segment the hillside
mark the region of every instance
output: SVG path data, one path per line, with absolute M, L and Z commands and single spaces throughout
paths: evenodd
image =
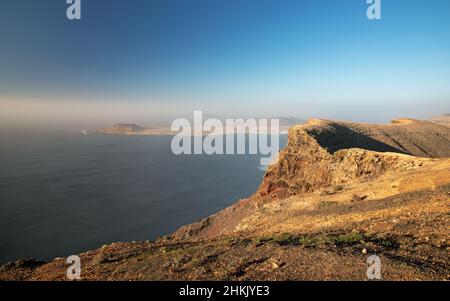
M 450 126 L 450 114 L 446 113 L 448 114 L 438 115 L 440 116 L 435 116 L 430 119 L 430 121 L 434 123 L 443 125 Z
M 371 253 L 381 257 L 383 280 L 450 280 L 450 218 L 450 128 L 432 123 L 410 119 L 398 119 L 387 125 L 373 125 L 312 119 L 307 124 L 292 127 L 289 132 L 288 144 L 280 154 L 279 161 L 268 169 L 258 190 L 250 197 L 196 223 L 184 226 L 171 235 L 154 242 L 116 243 L 81 254 L 83 268 L 82 277 L 88 280 L 317 280 L 333 279 L 364 280 L 366 276 L 366 259 Z M 56 259 L 48 263 L 21 261 L 7 264 L 0 269 L 0 279 L 55 280 L 64 279 L 66 266 L 64 260 Z

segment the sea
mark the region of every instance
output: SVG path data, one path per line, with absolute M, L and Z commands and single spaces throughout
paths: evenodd
M 170 149 L 171 136 L 119 136 L 96 134 L 78 131 L 56 133 L 0 133 L 0 264 L 20 258 L 35 258 L 41 260 L 50 260 L 56 257 L 64 257 L 100 247 L 113 242 L 151 240 L 170 233 L 183 225 L 195 222 L 216 212 L 253 193 L 261 182 L 264 172 L 260 165 L 260 155 L 174 155 Z M 285 145 L 287 137 L 283 134 L 280 138 L 280 148 Z

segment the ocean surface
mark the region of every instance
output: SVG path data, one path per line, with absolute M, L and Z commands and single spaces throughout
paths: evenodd
M 73 132 L 69 133 L 35 134 L 0 134 L 0 264 L 20 258 L 33 258 L 49 260 L 55 257 L 63 257 L 100 247 L 104 244 L 118 241 L 149 240 L 172 232 L 181 226 L 198 220 L 222 209 L 254 192 L 260 183 L 264 173 L 259 164 L 260 155 L 173 155 L 170 148 L 171 137 L 138 137 L 91 135 Z M 283 136 L 279 138 L 282 147 L 287 138 Z

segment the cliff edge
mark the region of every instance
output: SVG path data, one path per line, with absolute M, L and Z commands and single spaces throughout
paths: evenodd
M 306 124 L 292 127 L 289 131 L 287 147 L 280 153 L 278 162 L 268 169 L 258 190 L 252 195 L 219 212 L 197 222 L 180 228 L 172 234 L 153 242 L 114 243 L 101 248 L 80 254 L 82 265 L 82 278 L 86 280 L 366 280 L 367 258 L 370 254 L 380 256 L 382 264 L 382 279 L 387 280 L 450 280 L 450 217 L 450 128 L 429 122 L 407 119 L 399 119 L 386 126 L 313 119 Z M 30 260 L 21 260 L 7 264 L 0 268 L 0 280 L 64 280 L 67 266 L 64 259 L 58 258 L 48 263 Z
M 372 182 L 380 178 L 399 175 L 411 171 L 421 172 L 426 167 L 441 162 L 449 162 L 448 159 L 437 159 L 450 157 L 450 128 L 428 122 L 411 119 L 398 119 L 387 125 L 376 125 L 313 119 L 306 124 L 295 126 L 290 129 L 286 148 L 280 154 L 278 162 L 270 167 L 265 174 L 262 183 L 256 193 L 247 199 L 242 200 L 228 208 L 197 223 L 183 227 L 173 234 L 178 238 L 197 237 L 208 238 L 233 232 L 244 218 L 251 215 L 265 203 L 285 199 L 289 197 L 321 192 L 329 190 L 337 191 L 363 183 Z

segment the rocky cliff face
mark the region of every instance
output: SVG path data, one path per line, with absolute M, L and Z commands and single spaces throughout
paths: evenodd
M 268 170 L 258 193 L 262 196 L 270 195 L 278 198 L 301 193 L 311 192 L 324 187 L 345 185 L 360 181 L 367 181 L 377 177 L 388 171 L 393 172 L 415 168 L 423 164 L 419 157 L 437 158 L 442 157 L 450 157 L 450 129 L 446 127 L 410 119 L 394 120 L 391 125 L 373 125 L 314 120 L 303 126 L 297 126 L 290 129 L 287 147 L 281 152 L 279 162 Z
M 287 146 L 280 154 L 278 162 L 268 169 L 257 192 L 249 198 L 242 200 L 230 207 L 197 223 L 183 227 L 173 234 L 176 238 L 203 238 L 232 233 L 244 218 L 252 215 L 268 202 L 275 202 L 292 196 L 316 193 L 333 193 L 361 183 L 368 183 L 382 176 L 417 170 L 432 163 L 433 158 L 450 157 L 450 128 L 426 122 L 409 119 L 397 119 L 389 125 L 373 125 L 312 119 L 305 125 L 295 126 L 290 129 Z

